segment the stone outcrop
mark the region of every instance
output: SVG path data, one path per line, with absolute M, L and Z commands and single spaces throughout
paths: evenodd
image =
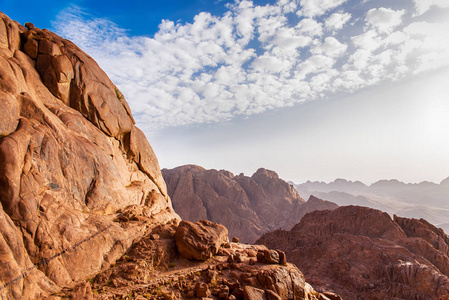
M 102 299 L 239 299 L 267 299 L 326 300 L 331 299 L 342 300 L 339 296 L 330 292 L 320 293 L 314 290 L 309 284 L 305 282 L 303 274 L 292 264 L 286 262 L 282 265 L 278 262 L 257 262 L 255 258 L 266 253 L 279 253 L 264 246 L 257 246 L 231 242 L 219 247 L 217 253 L 205 261 L 189 260 L 185 258 L 176 245 L 175 240 L 180 231 L 175 225 L 166 224 L 156 227 L 135 243 L 129 252 L 117 261 L 116 265 L 85 281 L 77 283 L 73 289 L 65 289 L 55 295 L 55 297 L 67 298 L 81 296 Z M 190 236 L 192 240 L 207 242 L 204 237 Z M 156 234 L 160 239 L 153 239 Z
M 56 290 L 62 285 L 91 276 L 115 262 L 147 228 L 161 223 L 178 222 L 179 218 L 172 208 L 156 157 L 144 134 L 136 127 L 128 105 L 122 94 L 93 60 L 75 45 L 51 32 L 35 28 L 30 23 L 23 27 L 0 12 L 0 99 L 2 107 L 0 111 L 0 261 L 0 298 L 21 299 L 32 299 Z M 124 226 L 115 220 L 127 216 L 135 217 Z
M 201 167 L 192 165 L 187 165 L 171 169 L 163 169 L 162 173 L 166 181 L 168 191 L 176 211 L 185 220 L 196 221 L 205 219 L 223 224 L 228 228 L 230 237 L 238 237 L 241 242 L 253 242 L 264 233 L 278 228 L 289 229 L 296 224 L 305 213 L 315 209 L 335 209 L 336 205 L 326 201 L 322 201 L 314 198 L 309 202 L 305 202 L 291 185 L 281 179 L 275 172 L 264 169 L 260 169 L 250 177 L 242 175 L 234 176 L 231 172 L 223 170 L 207 170 Z
M 394 216 L 393 220 L 388 214 L 371 208 L 353 206 L 344 206 L 331 211 L 316 211 L 306 215 L 291 231 L 279 230 L 264 235 L 256 242 L 271 247 L 276 247 L 286 252 L 287 257 L 303 271 L 307 280 L 318 290 L 323 289 L 334 291 L 346 299 L 440 299 L 449 293 L 449 254 L 448 250 L 449 238 L 444 232 L 424 220 L 401 218 Z

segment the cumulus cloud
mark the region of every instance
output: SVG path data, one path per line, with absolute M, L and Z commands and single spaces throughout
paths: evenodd
M 192 23 L 176 23 L 167 19 L 161 22 L 158 32 L 152 37 L 130 36 L 126 30 L 107 20 L 93 17 L 76 6 L 64 11 L 53 25 L 59 34 L 73 41 L 95 58 L 125 95 L 140 127 L 147 131 L 154 131 L 165 127 L 223 121 L 239 116 L 248 116 L 272 109 L 280 108 L 342 92 L 349 93 L 361 88 L 385 81 L 395 80 L 449 66 L 447 23 L 431 23 L 415 20 L 413 14 L 406 13 L 414 7 L 400 9 L 367 7 L 361 17 L 352 17 L 359 13 L 345 6 L 345 0 L 280 0 L 276 3 L 259 6 L 248 0 L 240 0 L 229 6 L 229 11 L 221 16 L 215 16 L 205 12 L 196 15 Z
M 346 0 L 301 0 L 300 3 L 302 7 L 302 9 L 298 11 L 298 15 L 303 15 L 307 17 L 311 17 L 320 16 L 327 12 L 327 11 L 337 7 L 341 5 L 346 2 L 348 1 Z
M 349 13 L 333 13 L 330 17 L 325 20 L 325 26 L 327 30 L 338 30 L 342 29 L 345 24 L 351 19 L 351 14 Z
M 387 8 L 381 7 L 379 8 L 375 8 L 371 9 L 367 12 L 366 19 L 367 23 L 381 32 L 390 32 L 396 27 L 402 23 L 402 18 L 406 10 L 395 10 Z

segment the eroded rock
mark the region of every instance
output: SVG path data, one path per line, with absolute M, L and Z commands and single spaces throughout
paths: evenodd
M 309 282 L 316 288 L 334 291 L 346 299 L 370 298 L 375 299 L 438 299 L 449 292 L 449 282 L 447 266 L 449 258 L 447 252 L 449 239 L 443 232 L 424 220 L 407 219 L 395 216 L 393 220 L 387 213 L 365 207 L 347 206 L 331 211 L 316 211 L 307 215 L 290 231 L 278 230 L 263 236 L 258 242 L 270 247 L 278 247 L 287 253 L 290 261 L 294 262 L 304 273 Z M 330 299 L 340 299 L 330 293 L 326 297 Z
M 206 260 L 216 254 L 221 246 L 228 241 L 228 231 L 223 225 L 204 220 L 197 222 L 181 221 L 176 231 L 175 236 L 176 243 L 179 253 L 184 257 L 188 259 Z
M 2 106 L 0 113 L 0 211 L 2 218 L 0 252 L 3 256 L 0 268 L 0 298 L 13 299 L 33 299 L 53 292 L 62 286 L 93 275 L 114 262 L 128 250 L 134 240 L 142 236 L 147 228 L 163 223 L 177 223 L 179 218 L 173 210 L 162 177 L 157 160 L 143 133 L 136 128 L 126 100 L 93 59 L 72 43 L 49 31 L 36 28 L 30 23 L 26 27 L 19 25 L 0 12 L 0 99 Z M 134 214 L 135 219 L 126 221 L 120 220 L 120 212 Z

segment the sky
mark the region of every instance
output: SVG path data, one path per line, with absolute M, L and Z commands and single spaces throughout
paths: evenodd
M 330 181 L 341 178 L 369 183 L 382 179 L 396 179 L 406 182 L 441 181 L 449 176 L 449 3 L 445 0 L 248 0 L 138 1 L 59 1 L 47 0 L 21 5 L 17 0 L 0 0 L 0 10 L 21 23 L 31 22 L 40 28 L 47 28 L 74 42 L 95 59 L 124 94 L 132 110 L 138 126 L 145 132 L 158 157 L 162 169 L 188 164 L 252 175 L 260 166 L 276 171 L 283 179 L 299 183 L 309 180 Z

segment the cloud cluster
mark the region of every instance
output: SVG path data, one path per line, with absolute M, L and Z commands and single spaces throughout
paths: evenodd
M 422 0 L 413 0 L 407 8 L 395 9 L 386 7 L 366 8 L 362 16 L 353 11 L 347 0 L 279 0 L 275 3 L 259 6 L 248 0 L 237 0 L 223 16 L 214 16 L 206 12 L 196 15 L 192 23 L 182 24 L 167 20 L 162 21 L 157 32 L 153 37 L 129 36 L 126 31 L 109 21 L 92 17 L 78 8 L 72 8 L 63 12 L 54 25 L 58 33 L 74 42 L 95 58 L 125 95 L 140 126 L 147 131 L 154 131 L 166 127 L 229 120 L 236 116 L 248 116 L 272 109 L 291 106 L 298 103 L 342 92 L 349 93 L 361 88 L 385 81 L 396 80 L 419 73 L 449 66 L 447 51 L 449 45 L 448 24 L 415 21 L 415 17 L 423 14 L 433 5 L 446 5 L 438 0 L 428 0 L 429 5 L 417 4 Z

